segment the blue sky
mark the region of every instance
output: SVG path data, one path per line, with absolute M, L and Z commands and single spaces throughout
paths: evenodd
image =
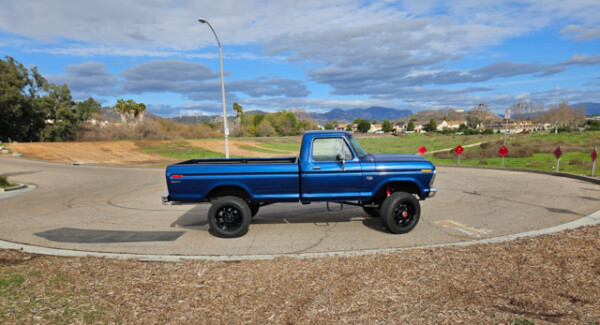
M 268 111 L 296 108 L 324 112 L 336 108 L 348 109 L 380 106 L 417 111 L 442 108 L 469 109 L 484 100 L 494 112 L 500 113 L 520 99 L 551 105 L 564 100 L 572 103 L 600 101 L 600 0 L 557 0 L 508 1 L 486 0 L 420 1 L 251 1 L 177 1 L 155 0 L 130 1 L 0 0 L 0 51 L 29 67 L 36 66 L 49 81 L 59 84 L 67 83 L 75 100 L 83 100 L 91 96 L 106 106 L 113 105 L 119 97 L 145 103 L 150 112 L 165 116 L 217 114 L 222 111 L 218 48 L 210 28 L 196 19 L 206 17 L 216 31 L 223 46 L 227 109 L 232 112 L 233 102 L 238 102 L 247 110 L 257 109 Z

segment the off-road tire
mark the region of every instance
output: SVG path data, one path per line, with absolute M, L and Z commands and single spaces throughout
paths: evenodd
M 395 192 L 386 198 L 382 205 L 380 217 L 383 227 L 394 234 L 401 234 L 409 232 L 417 225 L 420 217 L 420 205 L 417 199 L 411 194 L 404 192 Z
M 229 238 L 233 238 L 240 237 L 247 233 L 250 224 L 251 216 L 251 211 L 245 201 L 238 197 L 232 196 L 227 196 L 216 199 L 208 210 L 208 220 L 211 232 L 218 237 Z

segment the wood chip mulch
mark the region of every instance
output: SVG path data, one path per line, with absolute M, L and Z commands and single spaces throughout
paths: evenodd
M 340 324 L 534 324 L 600 324 L 600 224 L 549 235 L 521 239 L 505 243 L 402 251 L 397 253 L 352 257 L 308 259 L 280 258 L 275 260 L 230 262 L 188 261 L 175 263 L 130 261 L 99 258 L 67 258 L 33 255 L 11 250 L 0 250 L 0 324 L 25 323 L 53 324 L 58 323 L 217 324 Z

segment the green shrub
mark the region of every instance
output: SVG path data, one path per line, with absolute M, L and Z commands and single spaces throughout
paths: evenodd
M 568 163 L 570 165 L 583 165 L 584 163 L 582 159 L 578 158 L 572 158 L 574 159 L 570 159 Z
M 0 188 L 5 188 L 10 187 L 15 185 L 9 182 L 8 183 L 7 176 L 3 175 L 0 175 Z

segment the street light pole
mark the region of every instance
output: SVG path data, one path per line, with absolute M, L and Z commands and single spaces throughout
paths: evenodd
M 224 83 L 223 68 L 222 51 L 221 44 L 215 31 L 209 22 L 205 18 L 201 17 L 197 20 L 201 23 L 205 23 L 209 26 L 213 33 L 217 41 L 219 49 L 220 68 L 221 84 L 222 96 L 223 116 L 223 120 L 225 140 L 225 146 L 226 158 L 229 159 L 229 154 L 228 139 L 229 131 L 227 125 L 227 123 L 225 97 Z

